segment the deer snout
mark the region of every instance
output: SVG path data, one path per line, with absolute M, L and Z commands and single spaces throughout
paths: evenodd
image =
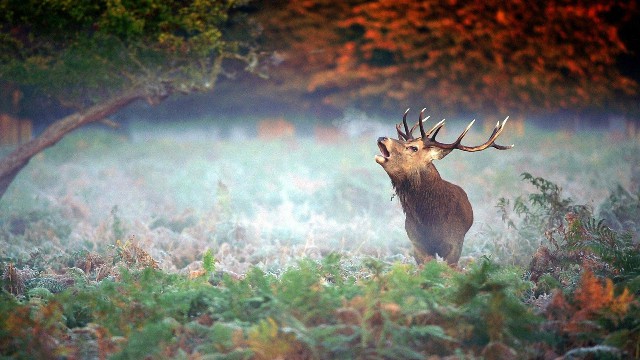
M 381 165 L 387 161 L 390 155 L 390 153 L 385 144 L 389 139 L 386 137 L 379 137 L 377 143 L 381 153 L 375 157 L 376 162 L 380 164 Z

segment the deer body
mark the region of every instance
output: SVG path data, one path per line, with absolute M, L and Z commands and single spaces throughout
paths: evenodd
M 502 150 L 511 148 L 493 143 L 501 132 L 506 121 L 498 124 L 490 138 L 485 144 L 474 147 L 463 146 L 459 143 L 474 122 L 472 122 L 453 144 L 438 143 L 434 138 L 444 124 L 444 120 L 437 124 L 429 131 L 425 133 L 422 122 L 422 111 L 418 124 L 409 130 L 406 120 L 407 110 L 403 119 L 405 133 L 398 124 L 397 128 L 399 140 L 383 137 L 377 139 L 381 154 L 376 156 L 376 162 L 380 164 L 389 176 L 406 216 L 405 229 L 414 249 L 414 255 L 418 263 L 422 263 L 431 258 L 439 256 L 452 265 L 457 264 L 461 253 L 465 235 L 473 223 L 473 210 L 466 193 L 458 186 L 443 180 L 432 162 L 443 158 L 454 149 L 460 149 L 466 151 L 479 151 L 491 146 Z M 414 138 L 412 133 L 419 125 L 422 137 Z
M 424 170 L 414 174 L 415 178 L 396 181 L 392 178 L 392 183 L 406 216 L 405 227 L 408 236 L 414 247 L 414 254 L 418 262 L 423 262 L 437 254 L 449 263 L 457 263 L 461 253 L 465 235 L 471 226 L 473 221 L 472 207 L 464 190 L 458 186 L 443 180 L 433 164 L 429 164 Z

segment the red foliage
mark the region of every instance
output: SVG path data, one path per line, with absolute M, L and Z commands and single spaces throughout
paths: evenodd
M 343 107 L 350 105 L 397 108 L 402 104 L 424 104 L 435 110 L 507 111 L 611 105 L 619 94 L 636 94 L 639 84 L 620 74 L 616 67 L 616 57 L 627 50 L 618 35 L 618 25 L 610 20 L 612 11 L 633 9 L 633 4 L 604 0 L 593 2 L 584 0 L 533 2 L 518 0 L 506 2 L 496 0 L 465 2 L 386 0 L 334 2 L 324 0 L 308 1 L 294 0 L 285 4 L 267 5 L 260 16 L 267 36 L 280 52 L 283 63 L 274 70 L 273 77 L 280 80 L 279 90 L 298 91 L 319 96 L 325 104 Z
M 547 309 L 547 315 L 549 319 L 559 321 L 557 330 L 566 334 L 571 337 L 607 331 L 599 325 L 598 321 L 609 321 L 616 323 L 623 319 L 634 300 L 634 296 L 625 288 L 620 294 L 616 295 L 613 283 L 610 279 L 600 280 L 589 270 L 584 270 L 579 287 L 575 290 L 572 299 L 568 300 L 562 292 L 557 291 Z

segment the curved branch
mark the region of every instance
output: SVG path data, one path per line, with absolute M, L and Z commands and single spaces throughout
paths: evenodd
M 82 111 L 73 114 L 59 120 L 48 127 L 42 134 L 30 141 L 20 146 L 11 153 L 0 160 L 0 198 L 2 197 L 11 183 L 15 178 L 22 168 L 26 166 L 31 158 L 43 150 L 55 144 L 60 140 L 68 133 L 86 124 L 104 119 L 133 102 L 146 96 L 148 92 L 141 88 L 134 88 L 99 104 L 94 105 Z

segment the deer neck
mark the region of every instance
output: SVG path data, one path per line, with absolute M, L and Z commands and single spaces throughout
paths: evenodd
M 447 193 L 445 189 L 450 184 L 443 180 L 434 165 L 430 163 L 419 171 L 408 175 L 400 179 L 392 179 L 392 184 L 400 201 L 406 216 L 419 217 L 419 214 L 429 210 L 433 207 L 437 207 L 442 204 L 442 201 L 447 201 L 446 196 Z

